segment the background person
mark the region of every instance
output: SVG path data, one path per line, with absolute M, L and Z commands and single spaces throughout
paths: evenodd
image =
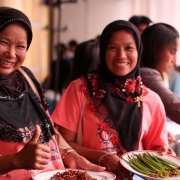
M 159 95 L 164 105 L 167 117 L 179 124 L 180 124 L 180 118 L 179 120 L 180 112 L 180 98 L 169 89 L 169 74 L 171 69 L 174 65 L 176 61 L 176 55 L 179 48 L 179 34 L 177 30 L 173 27 L 168 24 L 162 23 L 157 23 L 144 30 L 142 35 L 143 51 L 141 63 L 142 68 L 140 68 L 140 73 L 143 80 L 144 85 L 151 89 Z M 170 134 L 175 130 L 168 127 L 169 133 L 169 141 L 170 143 L 174 142 L 175 138 Z M 172 126 L 167 126 L 170 127 Z
M 152 20 L 149 18 L 145 16 L 139 16 L 136 15 L 132 16 L 129 20 L 129 22 L 133 23 L 138 29 L 140 33 L 141 35 L 145 29 L 149 26 L 153 24 Z
M 67 82 L 65 87 L 67 88 L 67 87 L 71 81 L 75 80 L 75 79 L 79 78 L 84 74 L 88 74 L 86 73 L 90 72 L 94 70 L 97 70 L 99 66 L 99 43 L 100 37 L 98 36 L 97 38 L 82 42 L 83 43 L 78 44 L 77 48 L 76 49 L 74 58 L 73 63 L 72 70 L 69 78 Z

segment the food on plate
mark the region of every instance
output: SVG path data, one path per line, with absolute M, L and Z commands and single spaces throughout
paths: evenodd
M 62 172 L 63 173 L 58 172 L 51 177 L 50 180 L 98 180 L 92 177 L 85 171 L 84 172 L 77 170 L 69 170 Z
M 137 154 L 133 153 L 130 155 L 128 155 L 128 160 L 122 159 L 125 161 L 135 170 L 142 174 L 157 178 L 166 178 L 180 175 L 180 167 L 177 165 L 176 164 L 164 159 L 150 153 L 145 152 L 147 153 Z

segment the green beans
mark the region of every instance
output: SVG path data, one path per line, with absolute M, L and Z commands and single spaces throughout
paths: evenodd
M 125 160 L 131 167 L 140 173 L 153 177 L 160 178 L 166 178 L 176 176 L 180 176 L 180 168 L 177 164 L 170 162 L 167 160 L 161 158 L 150 153 L 135 154 L 133 153 L 130 155 L 128 155 L 128 160 Z

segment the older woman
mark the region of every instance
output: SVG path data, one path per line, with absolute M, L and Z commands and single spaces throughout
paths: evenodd
M 157 150 L 166 153 L 175 154 L 168 146 L 165 122 L 166 124 L 166 117 L 163 105 L 158 95 L 149 89 L 143 86 L 142 80 L 139 74 L 139 70 L 142 48 L 139 31 L 132 23 L 121 20 L 117 20 L 106 26 L 101 35 L 100 44 L 100 53 L 101 69 L 95 72 L 89 73 L 70 83 L 63 95 L 52 115 L 53 121 L 60 126 L 59 130 L 67 142 L 79 153 L 92 162 L 105 166 L 108 170 L 117 174 L 123 180 L 123 172 L 130 178 L 125 170 L 123 170 L 119 164 L 119 156 L 128 151 L 137 150 Z M 76 137 L 79 136 L 78 129 L 80 123 L 82 130 L 82 142 L 76 143 Z
M 0 112 L 0 173 L 2 177 L 0 179 L 11 179 L 26 180 L 30 179 L 33 174 L 43 170 L 63 169 L 64 165 L 54 136 L 55 133 L 54 128 L 48 113 L 48 106 L 44 97 L 43 90 L 29 69 L 24 67 L 20 68 L 25 60 L 26 54 L 32 39 L 32 33 L 31 24 L 27 16 L 20 11 L 9 7 L 0 7 Z M 68 167 L 75 168 L 80 168 L 98 170 L 105 170 L 102 167 L 92 164 L 84 158 L 80 156 L 59 136 L 61 138 L 60 142 L 60 146 L 64 162 Z M 35 93 L 33 86 L 31 87 L 25 77 L 28 76 L 32 83 L 36 88 L 38 93 Z M 38 98 L 38 94 L 41 96 Z

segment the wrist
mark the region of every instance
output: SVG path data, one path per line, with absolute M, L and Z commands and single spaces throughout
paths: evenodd
M 117 152 L 108 152 L 106 153 L 101 156 L 100 155 L 99 161 L 99 165 L 102 165 L 101 162 L 102 159 L 107 156 L 115 154 L 113 155 L 117 155 Z
M 60 151 L 62 159 L 63 161 L 65 159 L 67 155 L 73 152 L 77 152 L 73 149 L 71 148 L 67 148 L 65 149 L 61 149 Z
M 6 172 L 7 173 L 11 171 L 16 169 L 14 162 L 14 157 L 12 153 L 12 155 L 10 154 L 8 155 L 0 155 L 0 176 L 6 176 Z

